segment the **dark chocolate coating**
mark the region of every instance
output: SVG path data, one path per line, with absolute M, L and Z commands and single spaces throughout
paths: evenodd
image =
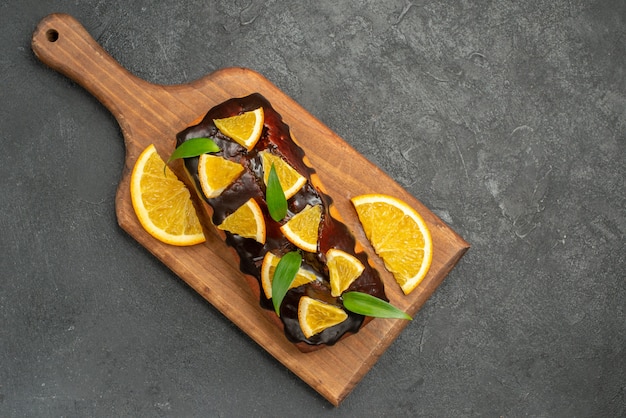
M 377 271 L 370 266 L 365 253 L 355 253 L 355 238 L 344 224 L 331 216 L 329 210 L 332 200 L 329 196 L 321 192 L 310 180 L 314 170 L 303 163 L 304 152 L 291 138 L 289 128 L 267 100 L 259 94 L 253 94 L 246 97 L 231 99 L 211 109 L 199 124 L 186 129 L 177 135 L 178 144 L 192 138 L 208 137 L 214 140 L 221 150 L 217 155 L 242 164 L 245 168 L 245 172 L 218 197 L 207 199 L 202 193 L 197 174 L 198 157 L 185 159 L 185 167 L 195 183 L 201 196 L 213 209 L 212 222 L 217 225 L 249 199 L 254 197 L 263 212 L 266 224 L 266 244 L 260 244 L 253 239 L 245 238 L 226 232 L 226 243 L 235 249 L 240 258 L 240 271 L 256 278 L 261 286 L 261 264 L 267 250 L 279 255 L 292 251 L 300 251 L 303 257 L 303 267 L 315 271 L 318 281 L 289 290 L 281 305 L 280 312 L 286 336 L 292 342 L 303 342 L 314 345 L 324 344 L 331 345 L 348 332 L 357 332 L 364 320 L 364 316 L 347 311 L 348 319 L 309 338 L 305 338 L 298 323 L 298 302 L 304 294 L 342 307 L 342 298 L 331 296 L 325 253 L 329 248 L 337 248 L 357 257 L 365 267 L 364 272 L 347 290 L 368 293 L 385 300 L 384 286 Z M 276 222 L 269 215 L 265 199 L 265 188 L 260 151 L 268 151 L 280 156 L 308 180 L 305 186 L 288 201 L 288 213 L 284 221 Z M 282 235 L 280 228 L 292 215 L 299 212 L 307 205 L 322 204 L 322 218 L 319 229 L 318 252 L 314 253 L 299 250 Z M 263 107 L 265 119 L 261 138 L 254 148 L 249 151 L 221 133 L 216 127 L 213 120 L 232 116 Z M 273 311 L 272 302 L 261 292 L 260 306 Z

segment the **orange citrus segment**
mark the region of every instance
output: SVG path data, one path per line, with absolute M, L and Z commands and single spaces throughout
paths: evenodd
M 328 268 L 331 287 L 331 295 L 334 297 L 338 297 L 361 275 L 365 267 L 363 265 L 357 258 L 339 249 L 329 249 L 326 254 Z
M 203 192 L 207 198 L 213 198 L 218 196 L 235 180 L 239 177 L 244 170 L 244 168 L 241 164 L 227 160 L 219 156 L 207 154 L 203 154 L 199 157 L 198 170 L 198 176 L 201 186 Z
M 257 202 L 251 198 L 226 218 L 218 227 L 218 228 L 246 238 L 250 238 L 254 239 L 258 242 L 264 244 L 266 237 L 266 228 L 262 212 Z
M 194 245 L 205 241 L 205 237 L 187 188 L 166 165 L 157 152 L 154 145 L 150 145 L 141 154 L 135 164 L 131 175 L 130 186 L 131 199 L 134 210 L 143 228 L 156 239 L 169 244 L 180 246 Z
M 318 333 L 330 327 L 338 324 L 347 319 L 348 315 L 343 309 L 337 306 L 329 304 L 307 296 L 300 297 L 298 309 L 298 316 L 300 327 L 305 337 L 309 338 Z
M 321 209 L 320 205 L 310 206 L 307 205 L 302 211 L 295 215 L 286 223 L 280 228 L 284 236 L 295 245 L 303 250 L 310 252 L 317 252 L 319 226 L 321 219 Z
M 251 150 L 261 137 L 264 124 L 264 115 L 263 108 L 261 107 L 255 110 L 246 112 L 239 115 L 221 119 L 216 119 L 213 121 L 218 129 L 225 135 L 231 138 L 248 150 Z
M 379 194 L 368 194 L 352 198 L 352 202 L 356 209 L 358 216 L 366 235 L 376 252 L 382 259 L 386 267 L 393 275 L 405 294 L 408 294 L 416 288 L 426 275 L 430 267 L 433 249 L 431 236 L 425 221 L 415 210 L 399 199 L 390 196 Z
M 277 256 L 270 252 L 267 252 L 263 260 L 261 271 L 261 275 L 262 287 L 267 298 L 272 299 L 272 283 L 275 270 L 281 257 Z M 311 271 L 300 267 L 290 287 L 290 289 L 315 281 L 317 279 L 316 275 Z
M 269 152 L 265 151 L 260 153 L 262 158 L 264 174 L 264 181 L 267 186 L 269 174 L 273 162 L 281 186 L 285 195 L 286 199 L 288 199 L 295 195 L 307 182 L 306 178 L 300 174 L 284 160 L 280 157 Z

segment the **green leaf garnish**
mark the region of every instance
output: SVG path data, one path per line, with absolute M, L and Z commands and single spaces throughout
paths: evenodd
M 287 215 L 287 201 L 275 168 L 274 163 L 272 163 L 268 178 L 268 182 L 266 190 L 266 200 L 270 215 L 277 223 Z
M 299 252 L 293 251 L 282 256 L 276 267 L 272 281 L 272 301 L 276 314 L 280 316 L 280 306 L 300 267 L 302 259 L 302 257 Z
M 203 137 L 201 138 L 192 138 L 180 144 L 170 156 L 167 162 L 168 163 L 177 159 L 195 157 L 207 153 L 218 152 L 220 149 L 216 143 L 212 139 Z
M 360 292 L 347 292 L 342 295 L 344 307 L 348 310 L 355 313 L 372 317 L 385 318 L 392 318 L 412 320 L 412 318 L 407 314 L 389 303 L 372 295 Z

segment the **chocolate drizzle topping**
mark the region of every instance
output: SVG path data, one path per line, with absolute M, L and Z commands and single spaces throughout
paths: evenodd
M 281 117 L 261 94 L 253 94 L 246 97 L 231 99 L 211 109 L 198 125 L 189 127 L 177 135 L 178 144 L 192 138 L 208 137 L 214 140 L 221 150 L 215 154 L 244 165 L 245 172 L 218 197 L 207 199 L 202 193 L 197 174 L 199 158 L 185 158 L 185 167 L 195 184 L 199 194 L 213 209 L 212 222 L 217 225 L 249 199 L 254 198 L 262 209 L 266 223 L 267 237 L 264 244 L 226 232 L 226 243 L 235 249 L 240 259 L 240 270 L 245 274 L 255 277 L 260 286 L 262 260 L 267 251 L 271 251 L 280 256 L 290 251 L 300 251 L 303 257 L 303 267 L 316 273 L 317 281 L 289 290 L 280 308 L 280 318 L 283 324 L 286 337 L 292 342 L 313 345 L 331 345 L 348 333 L 357 332 L 364 322 L 364 316 L 347 311 L 348 319 L 307 339 L 301 331 L 298 320 L 298 304 L 301 297 L 305 295 L 342 307 L 342 299 L 331 296 L 325 253 L 329 248 L 337 248 L 356 256 L 365 267 L 364 272 L 347 290 L 364 292 L 386 300 L 383 284 L 377 271 L 370 266 L 364 252 L 355 253 L 355 239 L 347 227 L 330 215 L 329 209 L 333 199 L 318 189 L 312 180 L 313 169 L 305 164 L 303 151 L 291 138 L 289 127 L 283 122 Z M 298 193 L 288 200 L 288 214 L 282 222 L 276 222 L 270 217 L 265 200 L 265 185 L 263 181 L 263 167 L 259 151 L 267 151 L 280 156 L 308 180 L 306 184 Z M 309 205 L 322 204 L 322 219 L 319 230 L 318 253 L 313 253 L 299 250 L 284 237 L 279 229 L 289 218 Z M 234 116 L 263 106 L 265 118 L 262 136 L 254 148 L 249 151 L 221 133 L 216 127 L 212 120 Z M 260 291 L 260 306 L 273 312 L 272 302 Z

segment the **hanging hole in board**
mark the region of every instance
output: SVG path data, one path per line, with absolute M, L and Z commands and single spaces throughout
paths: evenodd
M 49 29 L 46 33 L 47 40 L 50 42 L 55 42 L 58 40 L 59 36 L 59 34 L 57 30 L 53 29 Z

